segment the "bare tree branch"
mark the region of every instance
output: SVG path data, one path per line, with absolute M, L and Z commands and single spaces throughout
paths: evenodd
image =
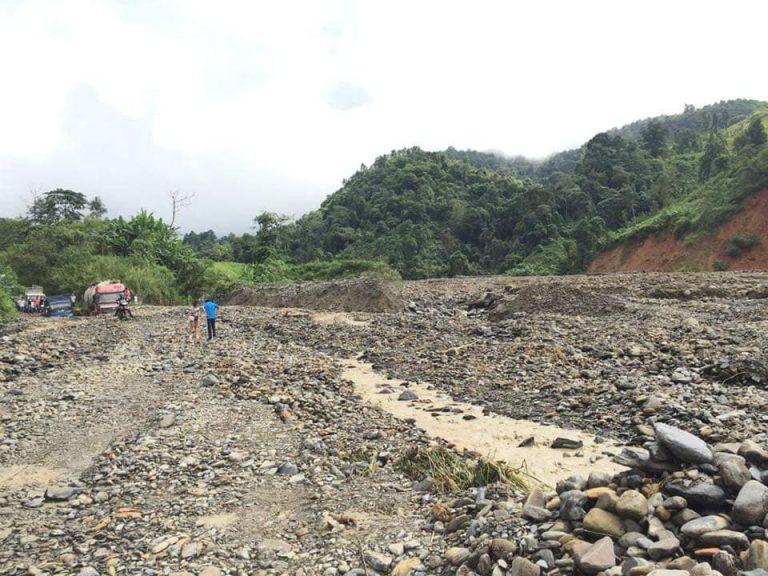
M 195 193 L 184 194 L 179 189 L 169 192 L 169 194 L 172 204 L 172 217 L 170 225 L 173 229 L 178 213 L 184 208 L 190 206 L 195 196 Z

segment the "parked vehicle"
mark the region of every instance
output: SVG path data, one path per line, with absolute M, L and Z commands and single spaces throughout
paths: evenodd
M 125 285 L 118 281 L 103 281 L 89 287 L 85 292 L 83 298 L 83 308 L 95 314 L 112 314 L 118 307 L 118 301 L 123 298 L 126 290 Z
M 68 294 L 64 295 L 49 296 L 43 310 L 43 314 L 46 316 L 55 317 L 73 317 L 73 312 L 71 296 Z

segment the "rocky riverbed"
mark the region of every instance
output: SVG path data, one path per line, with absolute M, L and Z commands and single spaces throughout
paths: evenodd
M 237 306 L 223 308 L 219 339 L 201 344 L 186 343 L 182 308 L 139 308 L 134 321 L 25 318 L 0 334 L 0 574 L 195 574 L 465 574 L 531 576 L 568 573 L 681 576 L 768 569 L 764 527 L 768 433 L 765 336 L 768 325 L 768 273 L 694 275 L 627 275 L 557 279 L 462 279 L 405 283 L 396 287 L 404 307 L 392 312 L 329 312 Z M 511 483 L 445 486 L 402 465 L 413 449 L 470 447 L 458 437 L 442 440 L 439 431 L 483 415 L 498 415 L 571 429 L 555 436 L 536 433 L 492 441 L 551 450 L 561 462 L 562 480 L 543 485 L 523 473 Z M 374 390 L 430 417 L 410 417 L 362 396 L 349 371 L 352 360 L 366 364 L 385 381 Z M 460 453 L 456 459 L 474 464 L 493 454 Z

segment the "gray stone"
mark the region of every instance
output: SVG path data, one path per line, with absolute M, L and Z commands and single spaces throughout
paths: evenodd
M 636 520 L 643 520 L 648 514 L 649 507 L 647 499 L 639 492 L 635 490 L 626 490 L 619 498 L 615 505 L 615 511 L 619 516 Z
M 388 573 L 392 561 L 391 557 L 376 551 L 367 550 L 364 554 L 365 561 L 371 568 L 377 572 L 384 573 Z
M 71 496 L 75 494 L 76 490 L 70 486 L 49 486 L 45 492 L 45 499 L 53 501 L 64 501 L 68 500 Z
M 712 568 L 709 563 L 705 562 L 700 562 L 695 565 L 690 571 L 691 576 L 709 576 L 713 573 Z
M 759 569 L 768 570 L 768 541 L 755 539 L 750 545 L 747 553 L 744 559 L 744 565 L 745 569 L 750 570 Z
M 542 491 L 538 486 L 531 489 L 522 510 L 522 515 L 527 518 L 536 522 L 541 522 L 549 518 L 552 513 L 544 507 L 546 503 L 546 500 Z
M 620 518 L 611 512 L 597 508 L 592 508 L 587 514 L 584 519 L 583 525 L 586 529 L 596 533 L 603 534 L 617 538 L 620 538 L 625 532 Z
M 579 563 L 582 571 L 586 574 L 593 575 L 615 566 L 616 562 L 616 558 L 614 552 L 614 544 L 611 538 L 606 536 L 593 544 L 582 556 Z
M 214 374 L 208 374 L 202 378 L 201 383 L 202 386 L 207 387 L 214 386 L 219 384 L 219 380 Z
M 196 557 L 200 552 L 200 546 L 197 542 L 193 541 L 184 545 L 181 551 L 181 556 L 183 559 L 187 559 Z
M 680 546 L 680 543 L 678 539 L 674 537 L 668 537 L 653 543 L 647 550 L 649 557 L 654 560 L 660 560 L 674 555 L 678 550 Z
M 414 392 L 410 390 L 406 390 L 401 393 L 398 397 L 399 402 L 400 401 L 407 401 L 416 400 L 418 399 L 418 395 Z
M 734 492 L 738 492 L 752 477 L 750 471 L 742 460 L 734 459 L 730 459 L 723 462 L 720 466 L 720 471 L 722 482 L 726 488 Z
M 759 482 L 754 480 L 749 480 L 740 490 L 733 506 L 732 513 L 732 517 L 734 521 L 745 526 L 761 525 L 768 511 L 768 487 Z
M 622 562 L 621 567 L 621 572 L 622 576 L 628 576 L 630 572 L 633 568 L 642 567 L 646 567 L 650 570 L 653 564 L 645 558 L 635 557 L 628 557 Z
M 446 525 L 445 529 L 447 533 L 455 532 L 467 526 L 470 522 L 471 518 L 467 515 L 459 515 L 450 520 Z
M 759 465 L 768 464 L 768 452 L 761 446 L 757 443 L 751 440 L 745 440 L 740 446 L 738 450 L 738 454 L 750 462 Z
M 685 463 L 697 464 L 704 463 L 710 463 L 713 459 L 713 455 L 707 444 L 700 438 L 681 429 L 661 422 L 656 422 L 654 428 L 658 441 L 676 458 Z
M 575 474 L 557 482 L 556 491 L 559 494 L 566 491 L 573 490 L 586 490 L 587 482 L 580 474 Z
M 90 566 L 85 566 L 78 572 L 78 576 L 99 576 L 99 572 L 94 568 Z
M 176 414 L 167 414 L 161 418 L 159 424 L 160 428 L 168 428 L 174 425 L 176 421 Z
M 586 514 L 584 507 L 588 500 L 587 495 L 580 490 L 570 490 L 560 494 L 560 519 L 571 521 L 578 521 L 583 519 Z
M 689 571 L 695 566 L 697 562 L 693 559 L 688 556 L 682 556 L 671 560 L 667 563 L 666 568 L 670 569 L 683 570 Z
M 722 452 L 714 451 L 713 456 L 713 464 L 718 467 L 722 466 L 722 464 L 728 461 L 735 460 L 745 464 L 747 463 L 745 458 L 734 453 L 728 452 Z
M 458 566 L 464 563 L 468 559 L 472 552 L 468 548 L 460 547 L 452 547 L 445 550 L 444 557 L 454 566 Z
M 626 532 L 619 540 L 619 545 L 624 548 L 628 548 L 632 546 L 637 546 L 637 543 L 640 538 L 644 538 L 644 534 L 637 532 Z
M 705 546 L 720 547 L 728 545 L 737 548 L 745 548 L 749 545 L 749 541 L 747 537 L 744 533 L 731 530 L 715 530 L 701 535 L 699 539 L 700 543 Z
M 612 480 L 611 474 L 604 472 L 592 471 L 589 475 L 587 483 L 588 488 L 604 487 L 609 485 Z
M 298 473 L 298 468 L 295 463 L 289 462 L 283 462 L 278 468 L 277 473 L 281 475 L 293 476 Z
M 736 576 L 738 570 L 736 564 L 736 560 L 732 554 L 722 550 L 714 554 L 711 563 L 713 568 L 718 572 L 724 576 Z
M 662 504 L 667 510 L 672 511 L 678 511 L 687 508 L 688 504 L 684 497 L 677 496 L 673 496 L 663 500 Z
M 577 437 L 573 436 L 560 435 L 555 438 L 550 446 L 555 449 L 578 449 L 583 447 L 583 441 Z
M 650 455 L 649 451 L 643 448 L 635 447 L 623 447 L 621 453 L 613 457 L 613 460 L 617 463 L 632 468 L 644 468 L 650 463 Z
M 516 556 L 513 560 L 508 573 L 511 576 L 539 576 L 541 569 L 539 566 L 520 556 Z
M 729 523 L 726 519 L 720 516 L 711 515 L 709 516 L 705 516 L 691 520 L 682 525 L 680 529 L 681 533 L 688 537 L 696 538 L 706 533 L 727 528 Z
M 512 557 L 517 551 L 517 547 L 516 543 L 510 540 L 502 538 L 494 538 L 491 542 L 490 547 L 490 551 L 494 558 L 498 559 L 502 558 L 506 559 Z
M 741 571 L 739 572 L 739 576 L 768 576 L 768 571 L 767 571 L 763 569 L 753 569 L 755 570 Z
M 524 517 L 534 521 L 535 522 L 542 522 L 548 519 L 552 514 L 550 511 L 545 508 L 538 507 L 529 505 L 525 505 L 522 510 L 522 514 Z
M 701 506 L 707 508 L 718 508 L 724 505 L 726 499 L 726 495 L 722 488 L 704 480 L 688 481 L 690 480 L 675 480 L 666 484 L 666 492 L 674 496 L 680 496 L 686 499 L 689 505 Z

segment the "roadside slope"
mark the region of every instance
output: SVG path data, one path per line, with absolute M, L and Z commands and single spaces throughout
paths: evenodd
M 590 273 L 645 271 L 712 271 L 717 260 L 727 263 L 729 270 L 768 269 L 768 189 L 764 189 L 749 197 L 742 208 L 720 225 L 715 231 L 689 243 L 677 238 L 671 231 L 649 235 L 641 240 L 622 244 L 600 254 L 591 262 L 589 269 Z M 757 238 L 756 244 L 750 248 L 742 250 L 737 256 L 731 256 L 726 252 L 728 241 L 738 235 L 754 234 Z

